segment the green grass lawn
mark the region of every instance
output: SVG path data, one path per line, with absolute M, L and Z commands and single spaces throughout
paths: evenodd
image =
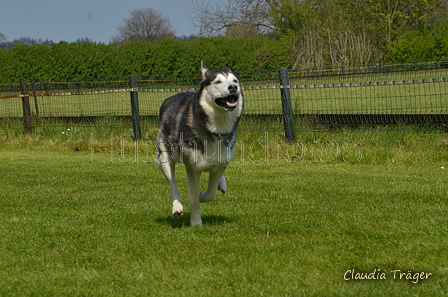
M 228 193 L 219 195 L 214 202 L 202 205 L 203 227 L 189 227 L 188 207 L 183 217 L 172 220 L 168 184 L 151 160 L 142 156 L 138 163 L 122 156 L 118 148 L 111 153 L 107 150 L 92 150 L 62 136 L 47 137 L 34 135 L 11 137 L 0 143 L 0 296 L 376 296 L 442 296 L 448 294 L 448 150 L 438 145 L 444 135 L 402 132 L 367 131 L 361 132 L 318 135 L 311 133 L 302 137 L 296 148 L 305 149 L 302 157 L 294 159 L 291 149 L 288 158 L 275 152 L 285 144 L 275 138 L 269 138 L 270 148 L 266 151 L 258 134 L 250 138 L 241 132 L 247 150 L 244 159 L 238 159 L 227 170 Z M 353 280 L 350 273 L 371 273 L 376 270 L 384 274 L 385 280 Z M 182 196 L 186 197 L 185 175 L 182 165 L 178 165 L 177 178 Z M 412 277 L 421 272 L 428 273 L 428 280 L 405 280 L 408 270 Z M 340 158 L 333 161 L 331 156 L 340 145 Z M 125 146 L 127 156 L 132 156 L 132 142 Z M 355 148 L 361 159 L 355 161 L 352 157 Z M 98 140 L 98 147 L 111 142 Z M 78 152 L 72 152 L 75 146 L 82 146 Z M 145 146 L 139 148 L 144 155 Z

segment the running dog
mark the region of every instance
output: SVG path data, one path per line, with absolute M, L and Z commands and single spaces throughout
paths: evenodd
M 187 175 L 188 194 L 191 226 L 203 225 L 200 210 L 200 202 L 208 202 L 214 200 L 218 189 L 224 193 L 227 189 L 226 181 L 223 174 L 234 157 L 236 149 L 236 129 L 244 108 L 243 95 L 238 79 L 230 69 L 226 68 L 222 71 L 210 71 L 201 60 L 202 79 L 198 92 L 183 92 L 168 98 L 163 102 L 160 108 L 160 121 L 156 147 L 157 151 L 156 163 L 170 184 L 170 194 L 172 201 L 172 217 L 180 217 L 183 213 L 183 207 L 179 191 L 176 184 L 175 173 L 175 163 L 184 163 Z M 199 180 L 203 171 L 209 172 L 208 189 L 199 193 Z

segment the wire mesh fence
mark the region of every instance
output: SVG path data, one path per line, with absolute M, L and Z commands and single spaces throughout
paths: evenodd
M 242 122 L 257 122 L 256 129 L 281 129 L 284 113 L 281 91 L 285 89 L 289 90 L 289 99 L 297 128 L 306 129 L 317 124 L 328 127 L 336 125 L 395 124 L 399 122 L 415 124 L 429 124 L 444 125 L 448 119 L 448 61 L 437 62 L 377 65 L 358 67 L 338 67 L 298 70 L 288 70 L 289 84 L 279 82 L 279 70 L 245 71 L 237 73 L 241 81 L 245 98 L 245 109 Z M 138 92 L 139 112 L 142 117 L 157 117 L 159 108 L 164 99 L 177 93 L 185 91 L 197 91 L 201 80 L 200 75 L 138 77 L 136 86 L 131 85 L 130 78 L 87 80 L 76 80 L 61 82 L 32 81 L 25 83 L 14 83 L 0 84 L 0 119 L 18 119 L 24 117 L 24 103 L 25 97 L 29 102 L 30 115 L 34 125 L 45 125 L 44 119 L 59 118 L 75 118 L 79 120 L 106 117 L 131 117 L 130 92 Z

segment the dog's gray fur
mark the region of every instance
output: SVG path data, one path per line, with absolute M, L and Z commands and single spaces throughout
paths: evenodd
M 238 80 L 231 70 L 226 68 L 222 71 L 210 71 L 202 60 L 201 67 L 203 79 L 197 92 L 183 92 L 166 99 L 160 109 L 160 121 L 157 139 L 157 150 L 156 163 L 167 179 L 170 185 L 170 193 L 173 205 L 172 212 L 173 217 L 179 217 L 184 213 L 180 195 L 175 181 L 175 163 L 184 163 L 187 174 L 188 193 L 191 225 L 202 225 L 202 220 L 200 212 L 200 202 L 211 202 L 215 197 L 217 189 L 225 192 L 227 188 L 226 181 L 223 175 L 227 167 L 234 157 L 236 149 L 236 130 L 244 105 L 242 91 Z M 199 179 L 203 171 L 209 171 L 208 190 L 199 193 Z

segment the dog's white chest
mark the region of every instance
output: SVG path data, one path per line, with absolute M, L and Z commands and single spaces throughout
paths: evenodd
M 236 143 L 223 139 L 219 139 L 215 141 L 204 141 L 202 150 L 196 149 L 193 154 L 189 153 L 189 158 L 188 162 L 191 167 L 198 171 L 213 171 L 219 168 L 228 166 L 230 162 L 234 159 L 236 148 Z

